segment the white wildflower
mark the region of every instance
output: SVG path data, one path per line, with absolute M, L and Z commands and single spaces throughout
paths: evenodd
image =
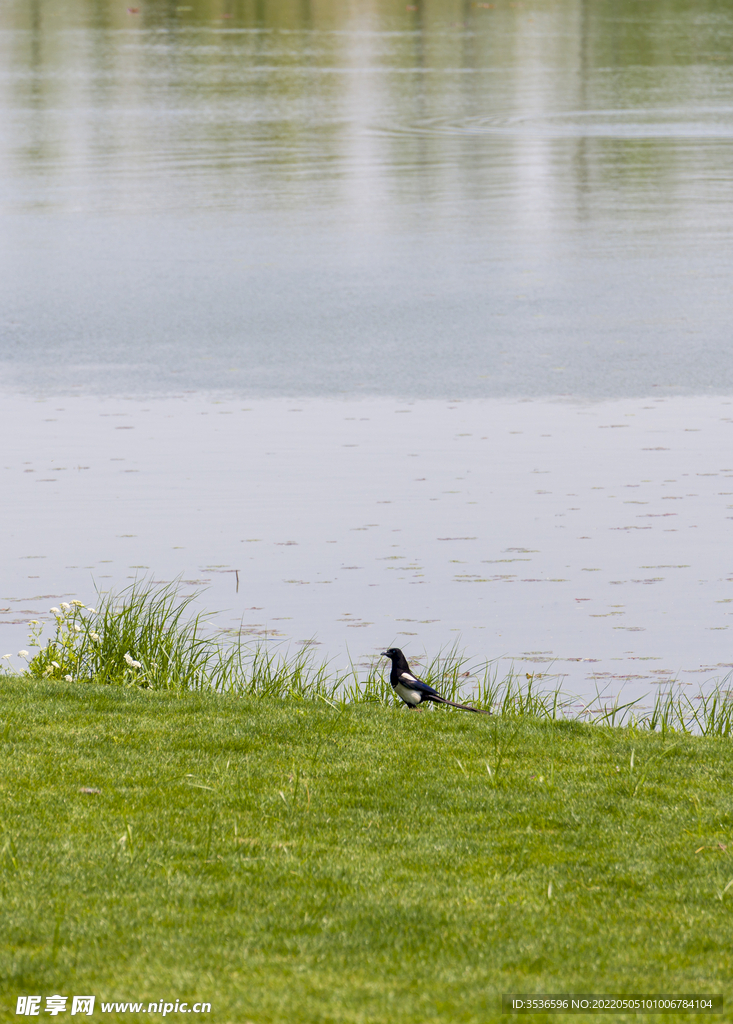
M 53 607 L 51 608 L 50 609 L 50 613 L 54 614 L 56 616 L 61 616 L 61 612 L 59 608 L 57 607 Z
M 30 653 L 26 650 L 21 650 L 18 652 L 18 656 L 25 659 L 28 658 L 29 654 Z
M 90 606 L 87 606 L 87 611 L 93 614 L 96 614 L 96 609 Z
M 71 603 L 73 606 L 83 608 L 84 606 L 83 602 L 77 599 L 73 599 Z
M 66 682 L 73 682 L 73 678 L 71 675 L 67 675 L 64 677 Z
M 61 667 L 59 663 L 55 661 L 52 661 L 50 664 L 57 669 L 60 669 Z
M 74 631 L 78 632 L 82 632 L 82 627 L 77 623 L 73 623 L 73 627 Z
M 133 659 L 129 652 L 124 654 L 124 659 L 128 666 L 134 668 L 138 669 L 142 667 L 141 663 Z
M 93 641 L 98 642 L 100 639 L 100 635 L 95 632 L 90 632 L 89 636 Z
M 67 603 L 62 601 L 60 606 L 63 611 L 69 611 L 71 606 Z
M 52 673 L 52 669 L 49 667 L 47 667 L 42 674 L 43 674 L 44 677 L 49 677 Z
M 29 625 L 37 625 L 39 624 L 38 620 L 29 620 Z
M 2 656 L 3 658 L 3 660 L 8 660 L 12 658 L 12 654 L 6 654 Z

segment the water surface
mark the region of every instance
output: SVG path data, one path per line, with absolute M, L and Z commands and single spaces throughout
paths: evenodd
M 0 149 L 2 344 L 0 379 L 9 388 L 139 394 L 204 388 L 250 395 L 395 394 L 428 397 L 572 394 L 592 398 L 645 395 L 660 387 L 676 394 L 731 391 L 729 274 L 733 220 L 731 188 L 733 10 L 728 3 L 615 0 L 527 0 L 489 4 L 428 0 L 410 5 L 382 2 L 147 2 L 136 7 L 79 0 L 8 0 L 0 14 L 2 145 Z
M 628 400 L 591 404 L 501 401 L 290 400 L 214 401 L 192 397 L 166 400 L 72 399 L 6 402 L 0 424 L 6 437 L 13 422 L 24 422 L 24 433 L 6 447 L 0 480 L 5 500 L 6 567 L 0 598 L 0 636 L 25 647 L 28 619 L 50 619 L 48 608 L 72 597 L 94 604 L 97 593 L 143 578 L 181 579 L 185 593 L 205 589 L 199 606 L 218 611 L 214 624 L 254 640 L 316 641 L 317 653 L 343 668 L 351 657 L 360 663 L 395 643 L 415 656 L 457 643 L 474 657 L 499 659 L 500 668 L 564 676 L 567 688 L 588 695 L 597 689 L 639 696 L 673 680 L 691 686 L 727 675 L 732 665 L 733 564 L 728 556 L 733 518 L 733 401 L 719 398 Z
M 730 318 L 733 7 L 721 0 L 523 0 L 519 2 L 277 0 L 149 1 L 133 7 L 101 0 L 8 0 L 0 12 L 0 381 L 3 427 L 4 541 L 0 631 L 11 650 L 25 645 L 26 623 L 66 596 L 86 599 L 142 575 L 210 587 L 204 600 L 224 627 L 301 642 L 315 637 L 326 656 L 364 658 L 391 641 L 422 652 L 460 638 L 470 653 L 569 674 L 574 688 L 648 689 L 656 681 L 705 679 L 728 671 L 730 422 L 733 381 Z

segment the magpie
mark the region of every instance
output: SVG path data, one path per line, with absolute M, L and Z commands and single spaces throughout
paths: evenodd
M 478 713 L 492 714 L 490 711 L 450 701 L 440 695 L 434 688 L 417 678 L 411 671 L 408 663 L 402 651 L 397 648 L 390 648 L 381 654 L 389 658 L 392 662 L 390 677 L 390 683 L 395 691 L 410 709 L 414 709 L 424 702 L 431 702 L 448 705 L 453 707 Z

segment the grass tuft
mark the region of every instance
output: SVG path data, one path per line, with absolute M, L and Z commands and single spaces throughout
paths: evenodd
M 37 651 L 28 664 L 28 675 L 56 681 L 93 683 L 156 690 L 226 694 L 282 700 L 317 701 L 333 707 L 362 703 L 390 707 L 401 705 L 388 682 L 386 662 L 374 658 L 363 679 L 353 662 L 347 671 L 336 671 L 325 661 L 319 661 L 309 645 L 294 654 L 265 642 L 245 642 L 241 636 L 212 630 L 208 616 L 191 610 L 197 594 L 181 595 L 178 584 L 135 583 L 119 594 L 102 595 L 97 609 L 77 600 L 54 609 L 55 634 L 43 644 L 41 624 L 33 624 L 30 643 Z M 644 708 L 641 700 L 604 702 L 600 693 L 590 704 L 582 705 L 575 696 L 564 693 L 556 676 L 510 672 L 500 679 L 496 661 L 473 665 L 455 645 L 420 664 L 420 659 L 412 659 L 422 678 L 450 700 L 487 709 L 506 719 L 553 721 L 576 719 L 600 726 L 653 732 L 728 737 L 733 733 L 733 697 L 728 676 L 692 698 L 680 685 L 657 694 L 651 707 Z M 10 728 L 10 722 L 0 725 L 0 739 Z

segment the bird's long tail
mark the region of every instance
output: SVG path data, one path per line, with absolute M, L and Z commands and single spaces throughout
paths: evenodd
M 472 706 L 453 702 L 442 697 L 440 697 L 438 702 L 460 709 L 478 713 L 491 714 L 491 710 L 476 708 Z

